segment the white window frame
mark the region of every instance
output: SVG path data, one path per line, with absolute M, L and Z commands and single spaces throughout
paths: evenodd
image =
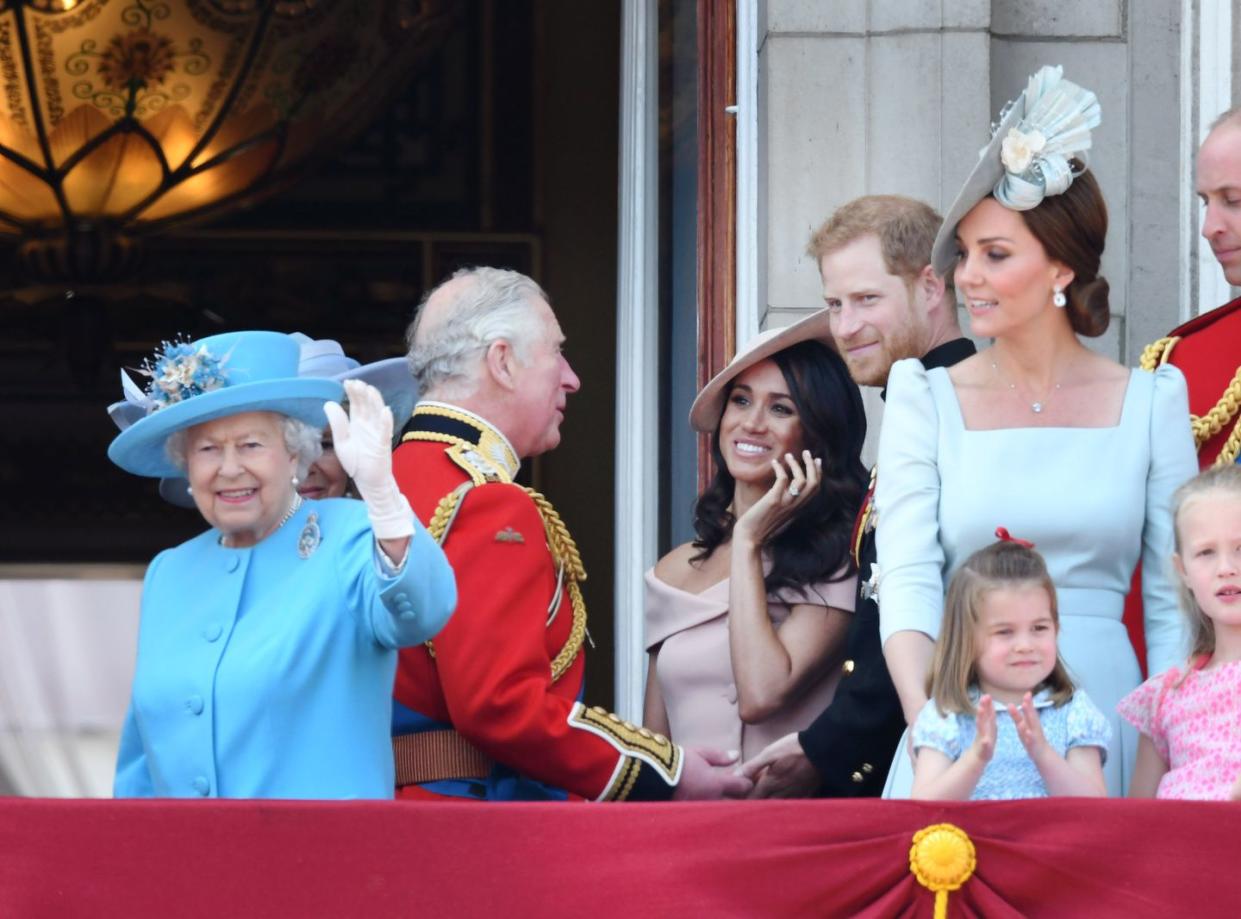
M 644 607 L 644 571 L 654 562 L 658 547 L 658 337 L 658 107 L 658 13 L 656 0 L 622 0 L 617 343 L 614 632 L 615 642 L 615 709 L 622 718 L 641 722 L 645 679 Z
M 1183 321 L 1230 301 L 1234 295 L 1209 247 L 1200 235 L 1202 213 L 1195 190 L 1195 163 L 1197 151 L 1207 134 L 1213 120 L 1232 105 L 1233 50 L 1232 0 L 1182 0 L 1180 116 L 1180 254 L 1180 317 Z

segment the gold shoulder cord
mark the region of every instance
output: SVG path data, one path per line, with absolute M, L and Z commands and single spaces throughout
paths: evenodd
M 428 532 L 438 545 L 442 546 L 454 521 L 466 493 L 474 486 L 474 482 L 464 482 L 441 499 L 431 517 L 427 527 Z M 435 657 L 435 651 L 432 640 L 426 640 L 424 644 L 433 660 Z
M 1241 453 L 1241 366 L 1239 366 L 1233 378 L 1216 404 L 1202 416 L 1191 415 L 1191 421 L 1196 447 L 1200 449 L 1204 443 L 1220 433 L 1230 423 L 1236 419 L 1231 432 L 1214 464 L 1218 466 L 1231 465 Z M 1180 339 L 1174 336 L 1163 338 L 1146 347 L 1141 355 L 1139 364 L 1142 369 L 1151 371 L 1168 362 L 1174 347 Z
M 552 682 L 559 680 L 570 667 L 580 651 L 585 638 L 587 619 L 586 609 L 580 586 L 587 576 L 575 543 L 558 513 L 545 496 L 531 488 L 524 489 L 534 502 L 543 521 L 548 545 L 554 559 L 565 575 L 567 581 L 572 610 L 572 622 L 570 632 L 565 644 L 551 663 Z
M 579 583 L 587 577 L 576 545 L 559 515 L 545 496 L 528 487 L 524 489 L 534 502 L 543 522 L 548 545 L 554 560 L 563 571 L 566 577 L 572 610 L 572 624 L 566 643 L 550 663 L 552 682 L 559 680 L 573 663 L 585 639 L 587 618 L 586 609 Z M 432 515 L 427 530 L 439 545 L 443 545 L 465 495 L 473 485 L 468 481 L 442 498 Z M 435 655 L 433 642 L 429 640 L 424 643 L 433 660 Z

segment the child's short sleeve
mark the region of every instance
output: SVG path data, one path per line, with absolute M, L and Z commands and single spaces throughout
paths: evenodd
M 1102 762 L 1106 762 L 1112 734 L 1112 729 L 1109 721 L 1091 700 L 1085 692 L 1079 689 L 1067 704 L 1067 738 L 1066 751 L 1075 747 L 1093 746 L 1100 749 Z
M 940 714 L 933 699 L 926 703 L 915 720 L 912 733 L 914 748 L 928 747 L 940 751 L 954 761 L 960 757 L 963 751 L 962 737 L 958 715 L 952 714 Z
M 1161 705 L 1167 689 L 1180 678 L 1179 668 L 1173 667 L 1163 674 L 1153 676 L 1120 700 L 1117 706 L 1118 713 L 1129 722 L 1141 733 L 1149 737 L 1161 758 L 1168 762 L 1168 744 L 1165 732 L 1158 716 Z

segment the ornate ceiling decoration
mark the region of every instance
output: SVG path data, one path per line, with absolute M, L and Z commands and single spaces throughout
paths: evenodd
M 141 237 L 174 223 L 202 218 L 243 204 L 281 185 L 323 146 L 333 144 L 364 123 L 413 67 L 437 47 L 453 16 L 443 0 L 0 0 L 0 238 L 15 242 L 26 271 L 35 278 L 90 281 L 121 276 L 136 264 Z

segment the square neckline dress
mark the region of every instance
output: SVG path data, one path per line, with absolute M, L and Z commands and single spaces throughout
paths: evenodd
M 1152 674 L 1184 660 L 1186 638 L 1171 569 L 1173 538 L 1170 501 L 1173 490 L 1197 472 L 1185 382 L 1178 369 L 1166 365 L 1153 372 L 1131 369 L 1118 424 L 1106 427 L 1021 427 L 977 430 L 967 428 L 947 369 L 925 370 L 919 362 L 905 360 L 892 367 L 880 444 L 876 497 L 882 639 L 908 628 L 936 637 L 941 624 L 944 592 L 953 572 L 970 554 L 994 541 L 997 525 L 1036 544 L 1056 585 L 1061 624 L 1059 649 L 1077 685 L 1085 690 L 1112 723 L 1113 739 L 1105 770 L 1110 796 L 1122 795 L 1127 789 L 1138 741 L 1134 729 L 1116 714 L 1116 703 L 1142 681 L 1136 656 L 1121 619 L 1133 569 L 1141 557 L 1145 628 Z M 913 774 L 902 743 L 885 794 L 908 797 Z

